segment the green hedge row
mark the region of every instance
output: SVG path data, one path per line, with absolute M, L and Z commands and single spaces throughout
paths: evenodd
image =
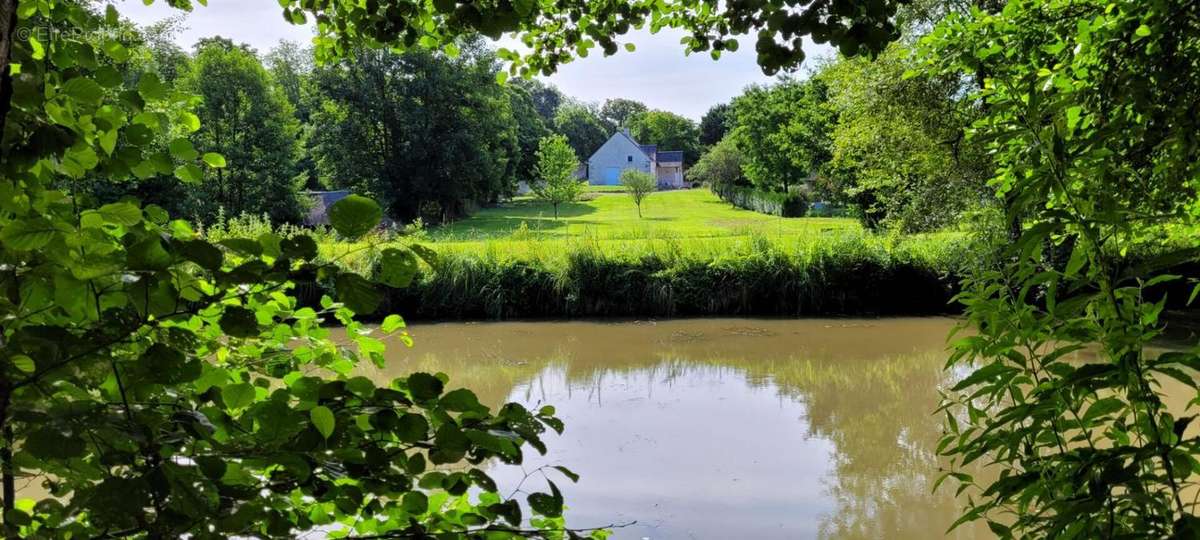
M 779 193 L 763 191 L 748 187 L 741 186 L 723 185 L 713 189 L 714 193 L 723 200 L 737 207 L 765 214 L 786 217 L 804 217 L 808 211 L 809 202 L 806 196 L 800 192 Z
M 867 316 L 944 314 L 958 311 L 951 302 L 959 277 L 953 266 L 966 259 L 959 242 L 934 241 L 912 242 L 901 247 L 885 247 L 881 241 L 858 239 L 824 241 L 800 251 L 790 251 L 765 241 L 732 253 L 709 256 L 652 251 L 631 255 L 612 249 L 575 248 L 549 259 L 524 259 L 469 252 L 443 254 L 436 269 L 424 268 L 409 288 L 390 290 L 379 313 L 399 313 L 410 319 L 437 320 L 464 320 L 542 318 L 734 316 Z M 305 295 L 315 303 L 323 288 L 310 286 Z

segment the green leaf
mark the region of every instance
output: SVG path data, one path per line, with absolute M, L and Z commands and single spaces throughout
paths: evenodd
M 240 338 L 247 338 L 257 336 L 259 332 L 257 319 L 253 311 L 239 306 L 228 306 L 222 315 L 219 323 L 222 330 L 227 334 L 233 337 Z
M 428 497 L 423 493 L 419 491 L 411 491 L 403 495 L 402 502 L 402 506 L 407 513 L 414 515 L 420 515 L 428 512 Z
M 444 383 L 436 377 L 427 373 L 419 372 L 410 375 L 407 380 L 408 389 L 414 400 L 421 402 L 435 399 L 442 394 Z
M 105 204 L 96 211 L 105 221 L 127 227 L 140 223 L 143 219 L 143 211 L 134 204 L 124 202 Z
M 411 283 L 418 270 L 418 261 L 416 255 L 408 249 L 388 248 L 382 252 L 379 264 L 378 279 L 382 283 L 391 287 L 400 288 L 408 287 Z
M 55 235 L 57 231 L 53 226 L 50 221 L 44 218 L 33 218 L 31 219 L 17 219 L 7 224 L 0 231 L 0 242 L 10 249 L 18 251 L 28 251 L 38 249 L 46 245 Z
M 196 159 L 200 154 L 195 148 L 191 141 L 185 138 L 178 138 L 170 143 L 169 150 L 172 156 L 179 160 L 188 161 Z
M 382 296 L 372 283 L 359 275 L 351 273 L 340 273 L 335 281 L 335 287 L 338 298 L 349 308 L 358 314 L 363 315 L 374 313 L 382 301 Z
M 139 80 L 138 85 L 138 92 L 146 101 L 154 101 L 164 99 L 167 95 L 169 90 L 167 86 L 162 83 L 157 75 L 151 71 L 143 74 Z
M 483 408 L 475 394 L 469 390 L 465 389 L 458 389 L 447 393 L 440 398 L 440 403 L 445 410 L 455 412 L 464 412 L 476 410 Z
M 310 410 L 309 415 L 314 426 L 321 434 L 327 440 L 333 433 L 335 426 L 335 418 L 333 412 L 328 408 L 324 406 L 317 406 Z
M 91 79 L 83 77 L 77 77 L 71 79 L 62 85 L 62 92 L 75 100 L 92 105 L 98 105 L 104 95 L 104 90 L 98 83 Z
M 10 358 L 11 363 L 20 371 L 24 373 L 32 373 L 36 371 L 36 366 L 34 361 L 30 356 L 19 354 Z
M 222 400 L 228 409 L 241 409 L 246 407 L 253 403 L 256 393 L 255 387 L 248 383 L 239 383 L 225 386 L 221 392 Z
M 430 427 L 428 421 L 421 415 L 410 413 L 406 413 L 397 419 L 393 430 L 397 438 L 402 442 L 409 443 L 413 443 L 425 440 L 428 436 L 428 432 Z
M 393 314 L 387 316 L 381 324 L 380 329 L 384 332 L 389 334 L 406 327 L 406 323 L 404 322 L 403 318 L 398 315 Z
M 175 176 L 184 182 L 192 184 L 197 184 L 203 181 L 203 172 L 200 168 L 193 164 L 188 163 L 177 167 L 174 172 Z
M 368 198 L 357 195 L 350 195 L 333 204 L 329 209 L 328 214 L 331 225 L 342 236 L 348 239 L 357 239 L 373 229 L 382 221 L 382 210 L 376 202 Z
M 1088 408 L 1083 417 L 1083 421 L 1090 421 L 1104 416 L 1120 410 L 1125 406 L 1124 402 L 1117 398 L 1113 397 L 1109 397 L 1098 400 Z
M 220 154 L 211 152 L 204 154 L 203 159 L 211 168 L 226 168 L 226 159 Z
M 1135 35 L 1139 37 L 1147 37 L 1152 34 L 1152 30 L 1149 26 L 1145 24 L 1141 24 L 1135 31 Z

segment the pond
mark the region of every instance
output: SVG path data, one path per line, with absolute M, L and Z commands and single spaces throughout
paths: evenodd
M 513 400 L 531 406 L 553 404 L 568 427 L 562 436 L 547 436 L 548 455 L 529 450 L 524 467 L 494 466 L 490 471 L 505 493 L 518 488 L 528 473 L 544 465 L 565 465 L 582 476 L 576 485 L 556 473 L 548 473 L 566 494 L 568 527 L 587 527 L 637 522 L 614 530 L 614 538 L 654 539 L 729 538 L 939 538 L 959 514 L 952 488 L 932 491 L 940 462 L 933 452 L 940 432 L 940 418 L 933 415 L 939 387 L 947 386 L 945 341 L 955 321 L 942 318 L 867 320 L 791 320 L 713 319 L 648 322 L 542 322 L 422 324 L 409 329 L 417 344 L 410 350 L 391 342 L 387 368 L 374 374 L 380 381 L 416 371 L 447 372 L 453 387 L 471 387 L 489 407 Z M 949 536 L 955 538 L 987 537 L 979 528 L 963 528 Z M 525 481 L 530 490 L 546 489 L 539 472 Z

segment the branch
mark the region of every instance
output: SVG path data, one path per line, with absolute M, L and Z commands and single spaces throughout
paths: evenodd
M 529 538 L 544 538 L 547 534 L 558 533 L 568 533 L 577 534 L 614 529 L 626 528 L 637 524 L 637 520 L 619 524 L 611 524 L 604 526 L 584 528 L 569 528 L 534 530 L 530 529 L 515 529 L 495 526 L 471 529 L 454 534 L 467 535 L 491 532 L 505 532 Z M 399 531 L 374 535 L 360 536 L 348 536 L 344 538 L 352 540 L 372 540 L 418 538 L 427 538 L 430 534 L 426 532 Z

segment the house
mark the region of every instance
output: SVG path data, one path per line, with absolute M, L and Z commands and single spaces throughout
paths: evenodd
M 628 129 L 623 129 L 613 134 L 587 161 L 586 177 L 590 185 L 620 185 L 620 174 L 629 168 L 653 174 L 657 178 L 659 189 L 676 189 L 685 187 L 684 180 L 683 151 L 659 151 L 655 145 L 641 145 L 632 138 Z
M 311 227 L 322 225 L 329 225 L 328 210 L 333 204 L 351 194 L 350 190 L 339 190 L 335 191 L 305 191 L 304 194 L 308 197 L 312 204 L 304 220 L 304 224 Z

